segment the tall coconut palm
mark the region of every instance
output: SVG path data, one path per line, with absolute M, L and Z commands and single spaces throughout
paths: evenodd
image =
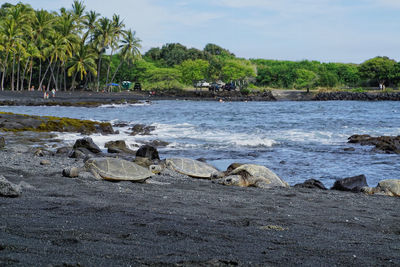
M 112 77 L 111 82 L 112 83 L 113 82 L 116 75 L 123 62 L 127 62 L 129 64 L 133 63 L 135 60 L 141 57 L 141 54 L 139 48 L 141 48 L 141 40 L 135 36 L 136 32 L 130 29 L 124 32 L 124 39 L 121 41 L 121 45 L 119 46 L 120 50 L 120 62 L 117 68 Z
M 95 60 L 97 56 L 95 51 L 89 46 L 84 46 L 86 45 L 81 44 L 79 48 L 70 60 L 70 66 L 68 70 L 68 76 L 73 76 L 71 88 L 72 90 L 74 87 L 77 74 L 80 73 L 80 80 L 82 81 L 84 76 L 86 76 L 88 72 L 93 73 L 91 74 L 96 75 L 96 65 Z
M 95 30 L 94 29 L 95 45 L 98 55 L 97 77 L 97 91 L 99 91 L 100 85 L 101 64 L 102 60 L 102 55 L 103 55 L 110 44 L 113 36 L 113 32 L 112 21 L 105 17 L 101 17 L 103 18 L 100 18 L 97 26 Z
M 107 85 L 109 82 L 109 77 L 110 69 L 112 62 L 112 58 L 115 51 L 118 47 L 121 35 L 123 34 L 123 29 L 125 26 L 119 15 L 114 14 L 113 16 L 112 23 L 112 36 L 110 42 L 111 51 L 110 58 L 107 70 L 106 83 Z
M 84 43 L 86 42 L 88 37 L 90 37 L 89 43 L 90 41 L 90 43 L 94 41 L 94 37 L 93 34 L 96 26 L 97 20 L 97 19 L 100 15 L 100 14 L 94 11 L 90 11 L 88 12 L 87 12 L 84 20 L 83 21 L 83 25 L 85 26 L 86 30 L 82 38 L 82 42 Z

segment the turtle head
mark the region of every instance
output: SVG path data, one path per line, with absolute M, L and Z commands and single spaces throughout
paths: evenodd
M 158 174 L 164 169 L 164 165 L 163 167 L 160 163 L 160 165 L 151 165 L 149 166 L 149 170 L 153 173 Z
M 220 179 L 219 180 L 218 178 L 217 183 L 225 185 L 227 185 L 242 186 L 243 182 L 243 178 L 241 176 L 237 175 L 230 175 L 224 178 Z

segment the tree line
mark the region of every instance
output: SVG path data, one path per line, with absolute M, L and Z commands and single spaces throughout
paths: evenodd
M 247 59 L 239 58 L 229 51 L 215 44 L 208 44 L 201 50 L 194 48 L 188 48 L 178 43 L 171 43 L 148 50 L 143 56 L 140 52 L 141 41 L 133 30 L 126 28 L 122 19 L 116 14 L 111 18 L 103 17 L 95 11 L 87 10 L 83 2 L 75 0 L 70 9 L 62 8 L 57 12 L 51 12 L 44 10 L 34 10 L 30 5 L 21 3 L 14 5 L 6 3 L 0 7 L 0 89 L 25 90 L 31 88 L 54 88 L 58 90 L 74 90 L 74 88 L 86 88 L 99 91 L 110 88 L 110 84 L 126 81 L 140 82 L 145 89 L 180 89 L 193 86 L 193 82 L 201 80 L 230 82 L 240 81 L 254 87 L 265 88 L 311 89 L 317 87 L 328 88 L 347 87 L 345 88 L 386 86 L 397 87 L 400 82 L 400 63 L 387 57 L 375 57 L 360 64 L 326 63 L 315 61 L 290 61 L 259 59 Z
M 105 85 L 113 82 L 120 66 L 124 63 L 130 64 L 140 56 L 141 41 L 131 29 L 126 29 L 122 19 L 116 14 L 110 19 L 106 17 L 102 17 L 95 11 L 87 11 L 82 1 L 74 1 L 71 9 L 62 8 L 57 12 L 51 12 L 44 10 L 34 10 L 30 5 L 21 3 L 14 5 L 6 3 L 0 7 L 0 61 L 1 89 L 24 90 L 36 85 L 36 88 L 54 88 L 58 90 L 72 90 L 78 85 L 90 86 L 98 90 Z M 117 50 L 119 62 L 111 68 L 113 55 Z

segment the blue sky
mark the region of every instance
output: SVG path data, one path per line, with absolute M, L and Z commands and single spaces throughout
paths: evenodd
M 289 60 L 317 60 L 327 62 L 348 62 L 359 63 L 376 56 L 386 56 L 400 61 L 400 0 L 191 0 L 132 0 L 128 1 L 118 0 L 85 0 L 86 10 L 94 10 L 104 16 L 111 18 L 114 13 L 119 14 L 124 20 L 127 27 L 136 30 L 138 38 L 142 39 L 143 53 L 152 47 L 161 46 L 166 43 L 178 42 L 186 46 L 201 49 L 208 43 L 214 43 L 228 49 L 238 57 Z M 62 7 L 70 8 L 73 0 L 32 0 L 21 2 L 30 4 L 33 8 L 57 11 Z M 14 4 L 20 1 L 8 1 Z

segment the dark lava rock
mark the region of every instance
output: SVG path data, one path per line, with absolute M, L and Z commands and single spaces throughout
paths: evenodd
M 56 150 L 56 154 L 68 154 L 70 152 L 71 148 L 69 147 L 61 147 Z
M 149 145 L 155 147 L 165 147 L 169 145 L 169 143 L 164 141 L 158 140 L 153 140 L 151 141 L 146 143 L 146 145 Z
M 152 146 L 147 145 L 143 145 L 138 149 L 136 153 L 136 157 L 149 158 L 147 159 L 154 160 L 160 160 L 159 155 L 157 149 Z
M 305 182 L 294 185 L 294 187 L 305 188 L 318 189 L 327 190 L 323 183 L 318 180 L 314 179 L 309 179 L 305 181 Z
M 133 130 L 132 131 L 130 135 L 136 136 L 134 135 L 150 135 L 151 133 L 151 131 L 155 130 L 155 126 L 147 126 L 143 124 L 136 124 L 129 130 Z
M 127 147 L 127 146 L 124 140 L 119 140 L 115 141 L 110 141 L 105 144 L 105 147 L 108 148 L 108 153 L 122 153 L 135 154 L 135 152 Z
M 357 143 L 363 145 L 368 145 L 375 146 L 375 149 L 379 151 L 383 151 L 384 153 L 393 154 L 400 154 L 400 136 L 388 136 L 372 137 L 369 135 L 352 135 L 352 136 L 348 138 L 348 142 L 351 143 Z
M 76 141 L 73 147 L 75 149 L 79 149 L 83 148 L 88 150 L 91 152 L 96 154 L 101 152 L 101 149 L 93 142 L 92 138 L 88 137 L 87 137 L 80 139 L 76 140 Z
M 0 196 L 3 197 L 16 197 L 20 196 L 21 192 L 20 187 L 8 181 L 4 176 L 0 176 Z
M 369 101 L 400 101 L 400 94 L 399 92 L 393 93 L 379 92 L 379 93 L 357 92 L 345 92 L 341 91 L 339 92 L 331 92 L 319 93 L 314 96 L 313 100 L 320 101 L 343 100 L 348 100 Z
M 357 175 L 359 176 L 350 177 L 342 179 L 336 181 L 331 189 L 331 190 L 348 191 L 356 192 L 360 192 L 362 187 L 368 186 L 365 175 Z

